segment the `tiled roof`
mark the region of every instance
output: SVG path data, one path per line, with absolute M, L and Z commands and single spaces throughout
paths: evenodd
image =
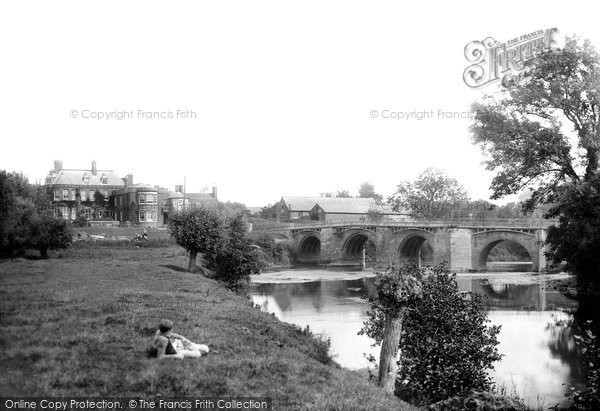
M 125 186 L 123 181 L 113 170 L 97 170 L 96 175 L 92 175 L 92 170 L 63 169 L 54 174 L 56 175 L 50 174 L 51 182 L 47 185 L 64 185 L 87 186 Z M 107 183 L 103 185 L 102 180 L 103 175 L 107 179 Z M 88 182 L 84 182 L 84 177 L 86 177 Z
M 301 197 L 287 196 L 283 196 L 282 199 L 289 209 L 293 211 L 310 211 L 318 201 L 324 199 L 320 197 Z
M 317 201 L 317 204 L 327 213 L 339 213 L 360 214 L 364 214 L 374 209 L 384 214 L 395 214 L 388 205 L 378 205 L 374 198 L 322 198 Z

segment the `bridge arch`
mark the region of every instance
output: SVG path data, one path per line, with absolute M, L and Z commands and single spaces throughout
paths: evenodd
M 377 253 L 377 237 L 372 231 L 359 229 L 357 230 L 348 230 L 343 236 L 342 256 L 344 260 L 362 260 L 364 248 L 365 250 L 367 260 L 375 260 Z
M 297 261 L 302 262 L 319 262 L 321 255 L 321 242 L 320 233 L 316 232 L 306 232 L 301 235 L 297 240 L 297 253 L 296 257 Z
M 478 271 L 488 271 L 487 261 L 490 253 L 498 244 L 505 242 L 513 242 L 519 245 L 526 251 L 530 258 L 532 271 L 537 271 L 539 267 L 539 246 L 535 234 L 530 232 L 524 231 L 500 230 L 489 230 L 473 234 L 473 248 L 472 252 L 473 264 L 473 268 Z
M 393 257 L 402 263 L 411 262 L 423 264 L 433 264 L 433 258 L 434 236 L 433 232 L 421 229 L 409 228 L 395 231 L 392 236 L 389 249 L 396 253 Z

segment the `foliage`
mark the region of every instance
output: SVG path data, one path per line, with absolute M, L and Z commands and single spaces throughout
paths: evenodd
M 559 217 L 559 225 L 549 227 L 547 239 L 551 255 L 556 263 L 566 262 L 566 269 L 578 274 L 578 280 L 582 292 L 598 293 L 600 289 L 600 230 L 600 176 L 596 176 L 589 181 L 566 184 L 557 189 L 555 196 L 557 200 L 548 215 L 552 217 Z
M 428 168 L 418 176 L 414 182 L 403 181 L 397 187 L 397 191 L 387 200 L 394 211 L 400 212 L 406 209 L 415 217 L 434 219 L 452 217 L 452 212 L 459 204 L 468 202 L 466 190 L 458 183 L 456 179 L 449 177 L 442 171 L 434 168 Z
M 359 198 L 374 198 L 377 202 L 381 202 L 383 198 L 382 195 L 376 193 L 375 190 L 375 186 L 372 184 L 368 182 L 364 182 L 360 185 L 359 192 Z
M 231 288 L 235 288 L 242 283 L 249 282 L 249 276 L 252 274 L 258 274 L 264 266 L 263 260 L 261 258 L 260 250 L 247 236 L 247 223 L 242 213 L 238 213 L 228 218 L 227 226 L 224 232 L 220 233 L 221 241 L 216 242 L 218 248 L 213 252 L 209 252 L 204 255 L 208 263 L 208 268 L 212 270 L 216 278 L 225 283 Z
M 277 204 L 275 205 L 268 205 L 263 207 L 260 212 L 260 216 L 263 218 L 268 219 L 276 219 L 277 217 Z
M 430 411 L 451 411 L 474 410 L 489 410 L 518 411 L 526 411 L 530 409 L 524 403 L 522 399 L 515 395 L 510 396 L 488 392 L 474 392 L 466 396 L 455 396 L 432 404 L 429 408 Z
M 434 402 L 456 395 L 463 395 L 473 391 L 488 391 L 492 386 L 491 378 L 487 374 L 493 363 L 501 359 L 501 355 L 497 352 L 499 326 L 487 326 L 487 317 L 482 308 L 482 297 L 476 294 L 460 292 L 454 275 L 450 275 L 440 267 L 436 267 L 432 274 L 424 280 L 423 297 L 406 315 L 404 332 L 401 342 L 402 353 L 399 378 L 402 396 L 421 402 Z
M 329 198 L 337 197 L 338 198 L 351 198 L 352 196 L 348 190 L 339 190 L 335 193 L 331 192 L 324 192 L 320 193 L 320 197 Z
M 220 248 L 224 238 L 225 221 L 222 213 L 217 207 L 208 205 L 201 205 L 201 206 L 184 210 L 173 215 L 169 220 L 169 231 L 176 243 L 190 252 L 190 260 L 188 270 L 195 271 L 196 267 L 195 265 L 196 255 L 199 253 L 203 255 L 215 255 Z
M 56 218 L 46 213 L 42 214 L 38 214 L 37 219 L 34 223 L 32 229 L 32 234 L 28 242 L 29 245 L 39 249 L 42 257 L 47 258 L 47 250 L 65 249 L 71 244 L 72 234 L 67 221 L 61 218 Z
M 596 410 L 600 409 L 600 343 L 597 337 L 591 330 L 591 321 L 588 321 L 583 331 L 582 335 L 575 335 L 576 343 L 579 346 L 584 357 L 584 367 L 587 371 L 585 388 L 582 390 L 578 390 L 573 387 L 568 400 L 572 402 L 576 409 Z
M 575 38 L 568 38 L 564 49 L 545 53 L 525 64 L 526 76 L 523 81 L 510 83 L 501 99 L 488 97 L 482 102 L 473 104 L 474 122 L 471 128 L 475 141 L 488 156 L 487 169 L 497 172 L 491 186 L 494 198 L 516 193 L 528 186 L 534 194 L 525 204 L 531 210 L 536 203 L 548 202 L 550 196 L 562 183 L 590 179 L 598 173 L 598 157 L 600 149 L 600 57 L 589 41 L 585 41 L 581 46 Z
M 456 395 L 463 396 L 474 390 L 487 392 L 492 386 L 492 382 L 487 373 L 493 363 L 501 358 L 496 348 L 498 344 L 497 335 L 501 327 L 487 325 L 488 320 L 482 309 L 482 297 L 476 294 L 460 292 L 454 276 L 445 271 L 441 265 L 430 271 L 413 266 L 408 268 L 415 278 L 421 277 L 422 285 L 422 298 L 412 300 L 406 311 L 400 345 L 399 373 L 397 379 L 397 396 L 415 403 L 427 403 L 436 402 Z M 372 338 L 378 343 L 383 339 L 383 311 L 375 306 L 374 310 L 370 312 L 362 332 Z
M 1 254 L 10 255 L 14 250 L 30 247 L 40 249 L 41 256 L 47 258 L 47 250 L 65 248 L 71 243 L 71 233 L 65 220 L 52 216 L 51 203 L 44 189 L 38 185 L 30 185 L 22 175 L 0 171 L 0 228 Z
M 290 249 L 286 242 L 277 242 L 271 234 L 263 233 L 252 241 L 260 248 L 263 253 L 266 265 L 290 265 Z
M 383 337 L 383 320 L 386 313 L 399 311 L 401 307 L 413 304 L 422 297 L 422 282 L 424 271 L 414 264 L 408 264 L 400 266 L 393 265 L 383 272 L 377 272 L 374 282 L 376 293 L 363 296 L 371 306 L 371 311 L 367 312 L 367 319 L 359 334 L 365 334 L 374 339 L 377 344 L 381 344 Z

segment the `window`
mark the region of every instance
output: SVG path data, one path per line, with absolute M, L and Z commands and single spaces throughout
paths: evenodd
M 139 198 L 139 204 L 145 204 L 146 196 L 142 194 L 143 195 L 139 195 L 138 200 Z
M 119 197 L 119 205 L 122 206 L 123 204 L 123 197 L 121 197 L 123 196 Z
M 70 200 L 73 201 L 76 199 L 76 191 L 77 190 L 73 189 L 68 190 L 70 191 Z
M 85 208 L 83 212 L 84 215 L 86 219 L 91 219 L 92 215 L 92 212 L 90 208 Z
M 108 184 L 108 179 L 106 175 L 104 174 L 103 174 L 100 179 L 101 180 L 101 184 Z
M 139 214 L 139 220 L 140 222 L 144 222 L 145 220 L 146 214 L 145 216 L 145 211 L 140 211 Z
M 89 184 L 89 176 L 86 172 L 82 178 L 83 183 L 85 184 Z
M 62 199 L 64 200 L 68 200 L 69 198 L 69 190 L 67 189 L 63 189 L 62 192 Z
M 54 190 L 54 199 L 55 201 L 59 201 L 60 199 L 60 190 Z
M 104 200 L 107 201 L 108 201 L 108 191 L 106 190 L 101 190 L 101 194 L 104 196 Z
M 54 208 L 53 213 L 54 211 L 54 217 L 58 218 L 62 218 L 62 213 L 60 209 L 58 208 Z
M 146 195 L 146 203 L 151 204 L 156 204 L 157 200 L 156 199 L 156 195 L 155 195 L 150 194 Z
M 118 204 L 117 197 L 115 197 L 114 200 L 114 206 L 116 207 Z

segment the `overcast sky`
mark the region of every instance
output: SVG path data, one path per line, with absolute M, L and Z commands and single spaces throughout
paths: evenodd
M 0 3 L 0 168 L 23 172 L 33 181 L 43 179 L 55 160 L 62 160 L 65 168 L 88 168 L 95 159 L 99 168 L 134 174 L 135 181 L 172 188 L 187 176 L 187 192 L 217 184 L 220 198 L 258 206 L 277 201 L 283 195 L 312 195 L 345 188 L 355 194 L 361 181 L 370 181 L 382 194 L 391 195 L 399 181 L 412 179 L 428 166 L 441 168 L 464 184 L 473 198 L 488 198 L 492 174 L 484 170 L 480 149 L 471 144 L 468 119 L 439 118 L 439 112 L 467 112 L 471 103 L 496 86 L 474 90 L 466 86 L 461 76 L 468 63 L 463 54 L 466 43 L 490 36 L 502 42 L 536 30 L 557 27 L 560 35 L 577 34 L 600 47 L 600 7 L 593 2 L 573 1 L 434 2 L 330 1 L 275 1 L 156 2 L 152 1 L 104 2 L 17 1 Z M 384 110 L 395 112 L 434 112 L 433 118 L 402 120 L 381 118 Z M 97 112 L 134 112 L 123 120 L 86 118 Z M 139 111 L 172 113 L 173 118 L 140 118 Z M 177 118 L 177 110 L 196 112 L 196 118 Z M 372 109 L 381 115 L 371 118 Z

